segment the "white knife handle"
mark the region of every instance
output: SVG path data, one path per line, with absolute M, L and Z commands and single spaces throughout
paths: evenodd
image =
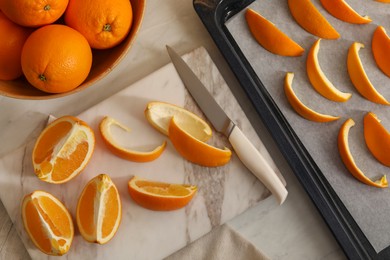
M 233 147 L 236 153 L 245 166 L 267 187 L 276 198 L 280 205 L 283 203 L 286 198 L 288 193 L 285 187 L 279 178 L 274 171 L 260 153 L 254 146 L 247 138 L 237 126 L 234 126 L 229 136 L 229 141 Z

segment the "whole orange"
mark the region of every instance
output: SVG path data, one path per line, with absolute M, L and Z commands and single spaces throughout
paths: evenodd
M 38 27 L 43 25 L 50 24 L 54 22 L 60 18 L 65 11 L 69 0 L 0 0 L 0 8 L 4 13 L 7 17 L 16 23 L 21 25 L 31 27 Z
M 86 38 L 92 48 L 99 49 L 105 49 L 110 48 L 120 43 L 126 36 L 131 28 L 133 17 L 132 7 L 129 0 L 82 0 L 70 0 L 65 13 L 65 23 L 69 26 L 81 32 Z
M 92 64 L 92 51 L 85 37 L 77 31 L 65 25 L 54 24 L 41 27 L 32 33 L 25 43 L 22 52 L 21 60 L 23 73 L 32 86 L 49 93 L 61 93 L 69 91 L 79 86 L 87 77 L 90 71 Z
M 22 75 L 21 58 L 21 54 L 23 46 L 27 38 L 33 30 L 23 27 L 15 23 L 10 20 L 0 11 L 0 74 L 0 80 L 12 80 L 17 78 Z

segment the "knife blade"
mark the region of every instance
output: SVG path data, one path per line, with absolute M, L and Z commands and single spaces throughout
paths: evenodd
M 288 192 L 283 184 L 275 172 L 261 154 L 242 132 L 239 128 L 226 114 L 193 71 L 181 57 L 170 47 L 166 46 L 168 53 L 177 72 L 183 83 L 205 115 L 213 125 L 216 131 L 223 133 L 228 139 L 234 150 L 241 161 L 271 192 L 279 203 L 281 205 L 285 200 L 288 194 Z

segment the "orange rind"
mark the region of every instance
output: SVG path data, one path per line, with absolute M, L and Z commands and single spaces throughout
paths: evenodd
M 311 121 L 318 122 L 328 122 L 336 120 L 340 119 L 337 117 L 329 115 L 321 114 L 313 110 L 302 103 L 298 98 L 293 90 L 292 85 L 294 74 L 290 72 L 288 73 L 287 73 L 285 77 L 284 88 L 285 94 L 290 104 L 295 111 L 304 118 Z
M 370 112 L 365 115 L 364 120 L 364 136 L 366 144 L 368 148 L 374 157 L 381 163 L 386 166 L 390 167 L 390 134 L 384 127 L 380 122 L 381 122 L 375 114 Z
M 355 11 L 348 3 L 343 0 L 320 0 L 320 1 L 323 6 L 330 14 L 338 19 L 348 23 L 357 24 L 366 24 L 371 22 L 372 21 L 369 16 L 362 16 Z
M 165 141 L 160 145 L 150 151 L 142 151 L 126 148 L 115 140 L 110 128 L 114 125 L 117 126 L 126 131 L 130 133 L 131 129 L 111 117 L 107 116 L 102 119 L 102 120 L 99 126 L 100 132 L 102 136 L 104 142 L 111 152 L 119 157 L 130 161 L 139 162 L 149 162 L 154 160 L 158 158 L 162 153 L 165 149 L 167 142 Z
M 313 45 L 310 50 L 307 57 L 306 67 L 309 80 L 316 91 L 326 98 L 333 101 L 340 102 L 345 102 L 350 98 L 352 94 L 342 92 L 335 87 L 329 80 L 323 72 L 320 66 L 318 59 L 318 54 L 320 47 L 320 39 L 318 39 Z
M 390 39 L 386 33 L 385 29 L 381 26 L 378 26 L 373 35 L 372 40 L 372 52 L 376 63 L 378 67 L 383 73 L 389 77 L 390 77 Z
M 260 45 L 267 50 L 272 53 L 283 56 L 300 56 L 304 53 L 304 49 L 284 33 L 277 28 L 273 23 L 269 21 L 258 13 L 251 9 L 247 9 L 245 15 L 246 20 L 250 31 L 253 36 Z
M 385 174 L 379 179 L 377 181 L 373 181 L 366 176 L 358 167 L 356 164 L 349 148 L 349 144 L 348 140 L 349 132 L 350 128 L 354 126 L 355 122 L 351 119 L 347 119 L 344 123 L 340 129 L 338 136 L 338 147 L 341 158 L 344 164 L 348 170 L 356 179 L 365 184 L 368 185 L 380 188 L 384 188 L 388 187 L 388 183 Z
M 291 13 L 296 22 L 304 29 L 308 32 L 321 38 L 328 39 L 337 39 L 341 36 L 336 30 L 317 9 L 310 0 L 288 0 L 288 5 Z
M 371 101 L 375 103 L 386 105 L 390 105 L 390 104 L 375 88 L 370 81 L 364 69 L 358 53 L 361 48 L 365 48 L 363 44 L 358 42 L 354 42 L 350 47 L 348 52 L 347 61 L 347 67 L 350 78 L 353 84 L 357 90 L 362 96 Z

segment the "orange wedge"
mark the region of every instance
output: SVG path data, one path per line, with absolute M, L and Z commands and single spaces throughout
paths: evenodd
M 76 213 L 77 224 L 82 237 L 87 241 L 93 243 L 104 244 L 113 238 L 119 227 L 121 220 L 122 213 L 120 196 L 115 185 L 107 174 L 100 174 L 89 181 L 84 188 L 79 198 Z
M 55 196 L 43 191 L 35 191 L 30 194 L 25 196 L 22 203 L 22 218 L 25 229 L 35 246 L 45 254 L 58 256 L 66 254 L 70 248 L 74 235 L 74 228 L 72 218 L 67 209 Z
M 284 86 L 285 94 L 290 104 L 295 111 L 304 118 L 311 121 L 318 122 L 328 122 L 333 121 L 339 119 L 339 117 L 321 114 L 309 108 L 300 101 L 294 92 L 292 86 L 293 79 L 295 74 L 290 72 L 286 74 Z
M 91 157 L 94 149 L 95 141 L 94 132 L 86 123 L 79 119 L 71 116 L 64 116 L 52 122 L 42 131 L 35 144 L 32 154 L 33 165 L 35 173 L 41 180 L 52 183 L 63 183 L 68 181 L 75 177 L 85 168 Z
M 343 0 L 320 0 L 324 8 L 333 16 L 337 18 L 342 21 L 354 24 L 363 24 L 370 23 L 372 20 L 367 16 L 362 16 L 355 11 L 348 3 Z
M 371 101 L 380 104 L 386 105 L 390 105 L 390 103 L 379 93 L 377 91 L 372 84 L 368 78 L 364 70 L 362 63 L 358 54 L 360 48 L 364 48 L 364 45 L 362 43 L 354 42 L 350 47 L 348 52 L 347 61 L 347 67 L 350 78 L 353 84 L 357 90 L 362 96 Z
M 312 3 L 310 0 L 288 0 L 288 5 L 291 13 L 293 17 L 300 26 L 308 32 L 321 38 L 328 39 L 336 39 L 340 37 L 339 33 L 335 30 L 333 26 L 327 21 Z
M 272 23 L 258 13 L 251 9 L 247 9 L 245 16 L 249 29 L 253 36 L 260 45 L 270 52 L 278 55 L 285 56 L 298 56 L 303 55 L 304 49 L 294 41 L 281 31 Z
M 367 146 L 370 151 L 377 160 L 386 166 L 390 167 L 390 134 L 383 126 L 377 116 L 373 113 L 369 111 L 364 118 L 364 135 Z
M 180 155 L 181 155 L 186 159 L 191 162 L 203 166 L 211 167 L 215 167 L 224 165 L 230 161 L 231 156 L 232 152 L 228 148 L 222 149 L 217 148 L 201 141 L 190 134 L 178 124 L 175 117 L 173 117 L 169 126 L 169 137 L 173 145 Z
M 165 141 L 159 146 L 150 151 L 139 151 L 131 149 L 128 149 L 124 147 L 115 140 L 111 132 L 111 128 L 113 125 L 117 126 L 126 131 L 130 133 L 131 129 L 122 124 L 116 120 L 110 117 L 106 116 L 102 120 L 99 127 L 103 140 L 111 152 L 116 155 L 127 160 L 138 162 L 147 162 L 152 161 L 156 159 L 161 155 L 165 148 L 167 142 Z
M 366 176 L 358 167 L 355 162 L 349 148 L 349 144 L 348 140 L 349 132 L 350 128 L 354 126 L 355 122 L 351 119 L 347 119 L 344 123 L 340 129 L 338 137 L 338 147 L 341 158 L 346 167 L 353 176 L 358 180 L 365 184 L 376 187 L 381 188 L 388 187 L 388 183 L 385 175 L 383 176 L 377 181 L 373 181 Z
M 351 93 L 344 93 L 338 90 L 329 80 L 323 72 L 319 64 L 318 58 L 318 54 L 320 46 L 320 39 L 318 39 L 313 45 L 310 50 L 307 57 L 307 61 L 306 65 L 308 77 L 312 85 L 321 95 L 330 100 L 338 102 L 345 102 L 351 97 Z
M 176 120 L 185 130 L 196 138 L 204 142 L 208 140 L 212 135 L 212 131 L 210 127 L 203 119 L 189 111 L 185 109 L 175 105 L 164 102 L 155 101 L 148 103 L 144 113 L 146 118 L 151 125 L 157 130 L 168 137 L 168 130 L 170 122 L 173 116 L 175 116 Z
M 192 185 L 179 184 L 175 184 L 151 181 L 139 178 L 135 176 L 130 179 L 128 183 L 128 190 L 131 197 L 136 203 L 143 207 L 151 210 L 160 211 L 165 211 L 176 210 L 181 208 L 187 205 L 193 198 L 197 191 L 197 187 Z
M 383 73 L 389 77 L 390 77 L 390 39 L 386 33 L 384 27 L 380 26 L 378 26 L 373 35 L 372 42 L 372 52 L 377 65 L 382 71 Z

